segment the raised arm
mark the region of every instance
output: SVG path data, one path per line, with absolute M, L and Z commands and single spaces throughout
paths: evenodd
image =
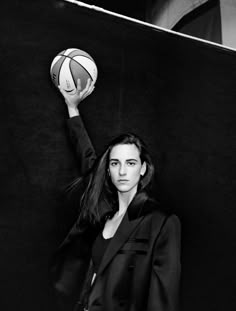
M 95 87 L 91 80 L 92 79 L 88 79 L 86 87 L 82 91 L 81 82 L 79 78 L 77 81 L 77 87 L 75 92 L 73 93 L 69 93 L 59 86 L 58 87 L 63 96 L 65 100 L 66 106 L 67 104 L 68 111 L 70 118 L 75 117 L 73 116 L 78 116 L 80 115 L 79 110 L 79 106 L 80 102 L 86 98 L 86 97 L 92 93 Z
M 92 166 L 96 158 L 96 154 L 90 139 L 80 116 L 79 107 L 80 102 L 86 98 L 87 96 L 91 94 L 94 89 L 94 85 L 89 78 L 87 84 L 83 91 L 81 91 L 81 84 L 80 79 L 78 79 L 76 92 L 72 94 L 67 92 L 59 87 L 59 89 L 63 96 L 68 109 L 69 119 L 67 122 L 69 133 L 70 138 L 74 146 L 77 157 L 80 164 L 80 171 L 83 176 Z

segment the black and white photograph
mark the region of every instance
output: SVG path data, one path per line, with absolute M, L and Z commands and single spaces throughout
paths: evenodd
M 236 310 L 236 124 L 236 0 L 135 0 L 120 1 L 98 0 L 83 1 L 71 0 L 13 0 L 2 3 L 0 13 L 1 48 L 0 53 L 2 75 L 0 109 L 1 164 L 0 169 L 0 311 L 232 311 Z

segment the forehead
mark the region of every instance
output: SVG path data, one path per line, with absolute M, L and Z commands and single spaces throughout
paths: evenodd
M 140 158 L 140 153 L 136 145 L 134 144 L 121 144 L 114 146 L 111 150 L 110 155 L 110 159 L 135 159 L 139 160 Z

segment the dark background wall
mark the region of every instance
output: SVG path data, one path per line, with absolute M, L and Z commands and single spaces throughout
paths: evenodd
M 95 92 L 81 106 L 81 113 L 92 140 L 99 153 L 110 138 L 118 132 L 128 130 L 135 131 L 149 143 L 155 164 L 159 163 L 155 189 L 166 208 L 171 208 L 181 219 L 183 232 L 182 245 L 182 310 L 205 310 L 209 311 L 236 310 L 235 287 L 236 274 L 235 229 L 236 214 L 235 209 L 236 105 L 236 55 L 233 51 L 136 24 L 70 5 L 61 7 L 50 1 L 12 1 L 1 8 L 1 103 L 0 107 L 1 141 L 0 157 L 1 165 L 0 243 L 1 247 L 0 264 L 0 308 L 5 311 L 20 310 L 29 311 L 56 310 L 55 304 L 49 280 L 48 267 L 51 256 L 69 229 L 76 217 L 76 208 L 71 200 L 65 196 L 64 188 L 78 173 L 76 159 L 65 131 L 66 109 L 61 96 L 50 81 L 49 70 L 51 61 L 58 52 L 69 47 L 82 48 L 93 56 L 98 66 L 99 74 Z

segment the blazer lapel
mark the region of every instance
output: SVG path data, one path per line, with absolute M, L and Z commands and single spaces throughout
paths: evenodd
M 114 236 L 111 240 L 105 252 L 98 271 L 97 276 L 102 273 L 107 266 L 119 250 L 127 240 L 132 233 L 144 218 L 144 215 L 140 216 L 137 212 L 141 211 L 144 204 L 146 200 L 146 198 L 145 198 L 142 203 L 137 205 L 136 200 L 128 207 L 127 211 L 124 216 Z M 130 211 L 134 210 L 136 215 L 135 214 Z

